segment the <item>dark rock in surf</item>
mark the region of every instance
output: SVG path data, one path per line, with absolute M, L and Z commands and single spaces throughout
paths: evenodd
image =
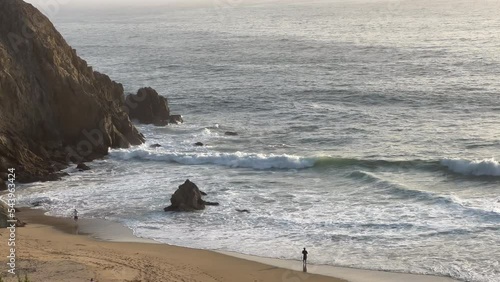
M 166 120 L 158 120 L 154 122 L 153 125 L 160 127 L 165 126 L 166 126 L 170 123 Z
M 239 133 L 235 132 L 228 131 L 224 133 L 226 136 L 238 136 L 238 134 Z
M 169 119 L 169 123 L 174 124 L 178 124 L 183 123 L 183 119 L 181 115 L 170 115 Z
M 208 194 L 206 193 L 205 192 L 200 190 L 200 192 L 202 196 L 206 196 Z
M 188 179 L 177 189 L 171 197 L 170 201 L 171 205 L 165 208 L 164 207 L 164 211 L 176 211 L 180 212 L 187 211 L 204 210 L 206 205 L 218 205 L 218 203 L 206 202 L 202 199 L 202 193 L 196 185 Z
M 244 213 L 250 213 L 250 211 L 246 209 L 236 209 L 237 212 Z
M 60 171 L 68 167 L 67 166 L 67 165 L 63 163 L 59 162 L 53 162 L 51 165 L 55 172 L 56 171 Z
M 43 202 L 41 201 L 33 201 L 35 202 L 31 202 L 30 205 L 33 207 L 38 207 L 43 205 Z
M 170 110 L 168 104 L 168 100 L 164 97 L 158 94 L 153 88 L 148 87 L 146 88 L 142 88 L 138 90 L 137 94 L 129 94 L 126 98 L 126 105 L 131 119 L 137 119 L 140 123 L 147 124 L 153 124 L 156 126 L 165 126 L 171 123 L 183 123 L 181 115 L 170 115 Z
M 198 146 L 203 146 L 205 145 L 201 142 L 197 142 L 193 145 Z
M 86 171 L 92 169 L 84 163 L 79 163 L 76 168 L 80 171 Z
M 163 147 L 159 144 L 154 144 L 150 145 L 150 148 L 156 148 Z

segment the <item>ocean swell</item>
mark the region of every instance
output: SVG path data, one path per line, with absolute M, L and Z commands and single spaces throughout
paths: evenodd
M 365 159 L 345 158 L 323 157 L 317 157 L 315 160 L 315 167 L 350 167 L 350 166 L 367 168 L 372 169 L 383 167 L 413 168 L 416 169 L 430 169 L 436 167 L 436 162 L 417 159 L 413 160 L 394 160 L 372 159 Z
M 427 171 L 446 170 L 458 174 L 475 177 L 484 176 L 500 176 L 500 163 L 494 159 L 472 160 L 453 158 L 446 158 L 439 161 L 425 160 L 378 160 L 347 159 L 341 158 L 321 157 L 316 159 L 314 167 L 329 167 L 333 166 L 338 167 L 351 167 L 363 168 L 371 170 L 386 167 L 393 167 L 409 169 L 415 170 L 414 169 Z M 355 170 L 353 177 L 357 176 L 363 178 L 367 176 L 358 174 L 357 174 Z

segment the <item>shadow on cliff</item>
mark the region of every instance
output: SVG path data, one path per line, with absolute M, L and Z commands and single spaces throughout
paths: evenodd
M 138 114 L 137 110 L 143 113 L 154 108 L 151 115 L 152 123 L 163 125 L 173 122 L 182 122 L 180 116 L 171 116 L 166 99 L 160 96 L 151 88 L 139 90 L 138 94 L 125 99 L 123 86 L 111 80 L 108 76 L 95 71 L 71 48 L 49 20 L 33 6 L 20 0 L 1 0 L 0 5 L 0 179 L 6 180 L 7 168 L 16 168 L 17 181 L 22 182 L 57 180 L 62 175 L 58 172 L 72 163 L 78 163 L 102 157 L 108 153 L 109 148 L 123 148 L 141 144 L 146 140 L 130 120 L 129 113 Z M 4 181 L 0 180 L 0 188 Z

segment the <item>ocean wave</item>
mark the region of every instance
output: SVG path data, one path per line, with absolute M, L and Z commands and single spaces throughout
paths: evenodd
M 224 152 L 211 152 L 207 151 L 197 152 L 186 152 L 168 151 L 164 148 L 153 150 L 142 146 L 129 149 L 123 149 L 113 150 L 109 153 L 112 157 L 124 160 L 136 159 L 139 160 L 162 161 L 182 164 L 187 165 L 204 165 L 208 164 L 239 168 L 250 168 L 259 170 L 274 169 L 302 169 L 313 168 L 320 169 L 343 168 L 352 168 L 357 170 L 352 172 L 351 177 L 365 179 L 367 174 L 358 172 L 360 168 L 370 171 L 374 169 L 385 168 L 393 168 L 415 170 L 431 171 L 446 170 L 450 172 L 467 176 L 500 176 L 500 163 L 493 159 L 474 160 L 470 160 L 455 158 L 448 158 L 440 160 L 423 160 L 419 159 L 409 160 L 358 159 L 354 158 L 340 158 L 328 156 L 316 156 L 310 157 L 282 154 L 270 154 L 239 152 L 226 153 Z
M 448 158 L 437 161 L 416 159 L 414 160 L 377 160 L 355 159 L 341 158 L 321 157 L 316 160 L 314 167 L 355 167 L 369 169 L 374 169 L 386 167 L 394 167 L 408 169 L 412 169 L 428 171 L 445 170 L 450 172 L 467 176 L 477 177 L 484 176 L 500 176 L 500 163 L 494 159 L 472 160 L 453 158 Z M 367 176 L 355 170 L 351 176 L 351 177 L 366 178 Z
M 418 234 L 419 237 L 430 238 L 430 237 L 451 236 L 466 236 L 471 234 L 476 235 L 485 232 L 495 232 L 499 230 L 500 230 L 500 227 L 496 226 L 479 226 L 481 227 L 469 228 L 453 228 L 446 230 L 439 231 L 437 230 L 432 231 L 424 233 Z
M 301 169 L 313 167 L 315 162 L 314 159 L 284 154 L 280 155 L 270 154 L 262 154 L 238 152 L 231 153 L 209 152 L 195 152 L 191 153 L 179 152 L 167 152 L 163 150 L 158 150 L 154 151 L 140 148 L 134 149 L 125 149 L 115 150 L 110 152 L 111 157 L 126 160 L 134 159 L 171 162 L 187 165 L 197 165 L 210 164 L 238 168 L 250 168 L 259 170 L 274 169 Z
M 199 152 L 184 152 L 168 151 L 163 148 L 154 150 L 142 146 L 131 149 L 124 149 L 112 150 L 109 154 L 113 157 L 124 160 L 134 159 L 141 160 L 161 161 L 177 163 L 187 165 L 200 165 L 209 164 L 233 167 L 250 168 L 262 170 L 269 169 L 287 169 L 326 168 L 342 168 L 357 167 L 370 168 L 387 167 L 416 168 L 425 167 L 430 165 L 435 166 L 437 162 L 429 162 L 421 160 L 404 161 L 374 160 L 347 158 L 339 158 L 328 156 L 317 156 L 309 157 L 284 154 L 270 154 L 239 152 L 226 153 L 224 152 L 211 152 L 207 151 Z
M 416 201 L 426 202 L 430 204 L 443 204 L 447 205 L 454 204 L 452 205 L 458 204 L 452 198 L 434 193 L 430 192 L 411 188 L 399 183 L 391 181 L 390 179 L 386 179 L 376 175 L 376 174 L 364 171 L 355 171 L 350 174 L 350 177 L 358 179 L 367 181 L 369 183 L 375 183 L 385 193 L 389 194 L 398 199 Z
M 500 163 L 493 159 L 474 160 L 458 159 L 443 159 L 440 163 L 451 171 L 457 173 L 465 175 L 478 176 L 500 176 Z
M 463 213 L 469 217 L 476 216 L 483 221 L 499 222 L 500 218 L 500 211 L 491 208 L 488 204 L 480 203 L 473 204 L 454 195 L 444 195 L 429 191 L 415 189 L 379 176 L 373 173 L 362 171 L 357 171 L 350 173 L 350 177 L 366 181 L 366 182 L 374 184 L 376 188 L 380 189 L 379 191 L 394 198 L 406 201 L 427 203 L 425 205 L 436 206 L 443 206 Z
M 342 158 L 326 157 L 317 157 L 315 163 L 314 167 L 348 167 L 353 166 L 367 168 L 393 167 L 404 168 L 427 169 L 434 169 L 438 163 L 434 161 L 428 161 L 419 159 L 411 160 L 393 160 L 371 159 Z

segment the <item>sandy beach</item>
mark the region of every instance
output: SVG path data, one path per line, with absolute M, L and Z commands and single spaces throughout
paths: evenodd
M 16 239 L 17 262 L 16 271 L 23 277 L 26 272 L 31 281 L 48 281 L 55 282 L 90 281 L 91 277 L 96 281 L 102 282 L 121 281 L 177 281 L 188 282 L 203 281 L 246 281 L 250 282 L 261 281 L 296 281 L 339 282 L 343 280 L 330 277 L 303 273 L 284 269 L 208 251 L 183 248 L 144 241 L 143 243 L 127 242 L 112 242 L 93 239 L 89 236 L 74 235 L 76 228 L 71 219 L 57 218 L 45 216 L 39 210 L 24 210 L 17 215 L 29 224 L 25 228 L 17 228 Z M 1 254 L 7 254 L 7 243 L 0 245 Z M 2 238 L 8 238 L 7 230 L 3 229 L 0 234 Z M 16 277 L 10 277 L 5 281 L 17 281 Z M 4 277 L 6 270 L 4 266 Z
M 41 210 L 21 209 L 18 215 L 28 226 L 16 229 L 16 249 L 17 253 L 16 272 L 23 278 L 26 272 L 31 281 L 90 281 L 91 277 L 96 281 L 181 281 L 185 282 L 204 281 L 247 281 L 252 282 L 279 281 L 288 282 L 311 281 L 328 281 L 332 282 L 349 281 L 384 281 L 445 282 L 454 280 L 448 278 L 420 275 L 413 275 L 335 267 L 310 265 L 308 273 L 300 272 L 301 262 L 251 257 L 237 254 L 223 253 L 158 244 L 154 241 L 135 237 L 130 230 L 117 223 L 93 219 L 80 219 L 77 226 L 72 219 L 45 216 Z M 0 244 L 1 254 L 7 254 L 7 244 Z M 4 229 L 0 232 L 1 238 L 7 238 L 9 232 Z M 6 281 L 17 281 L 16 277 L 8 276 Z M 6 276 L 6 268 L 2 273 Z

